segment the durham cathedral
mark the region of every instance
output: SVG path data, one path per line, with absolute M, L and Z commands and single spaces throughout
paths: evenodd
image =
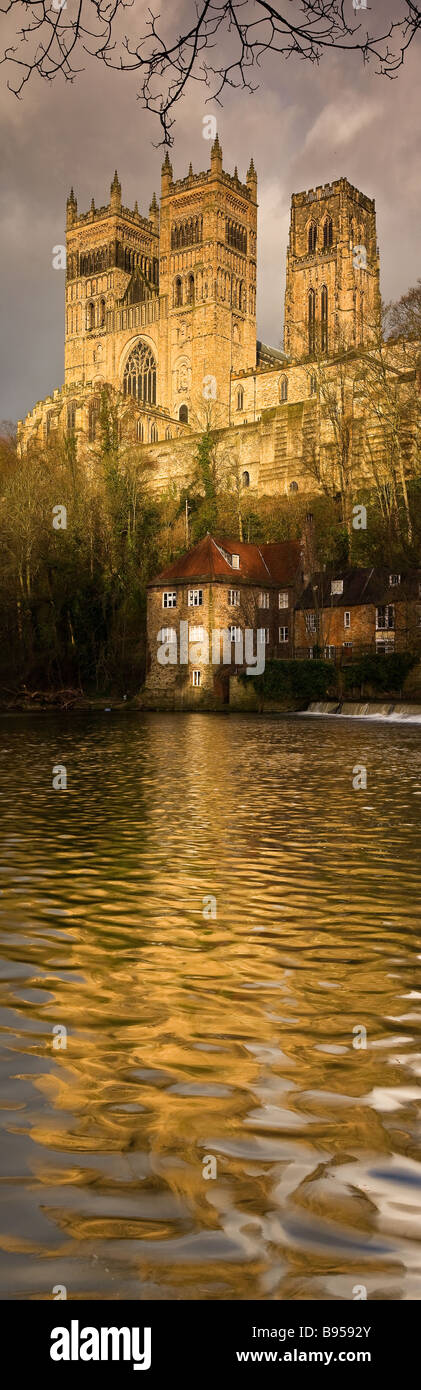
M 351 381 L 380 319 L 379 263 L 374 202 L 343 178 L 292 196 L 286 268 L 283 351 L 256 340 L 257 177 L 252 158 L 245 179 L 225 171 L 218 136 L 210 151 L 210 169 L 175 180 L 168 152 L 162 165 L 160 203 L 154 194 L 147 214 L 123 206 L 120 182 L 115 172 L 107 205 L 79 212 L 73 188 L 67 201 L 66 245 L 65 384 L 33 409 L 18 428 L 21 453 L 33 443 L 44 444 L 58 432 L 71 433 L 87 458 L 95 447 L 103 387 L 112 388 L 117 403 L 120 439 L 149 463 L 151 488 L 161 491 L 171 484 L 184 488 L 193 472 L 199 436 L 210 423 L 227 470 L 235 467 L 242 487 L 251 487 L 258 495 L 313 490 L 317 467 L 332 447 L 332 423 L 321 400 L 320 371 L 339 380 L 344 361 Z M 362 468 L 362 422 L 358 392 L 350 391 L 351 446 L 357 468 Z

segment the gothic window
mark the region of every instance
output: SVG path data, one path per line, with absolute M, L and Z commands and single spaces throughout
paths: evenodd
M 142 420 L 138 419 L 136 426 L 136 435 L 138 443 L 143 443 L 144 439 L 144 425 Z
M 321 292 L 321 348 L 322 352 L 326 352 L 328 347 L 328 294 L 327 287 L 324 285 Z
M 248 471 L 244 470 L 242 474 L 242 484 L 244 488 L 249 487 L 250 485 L 250 475 Z
M 280 383 L 280 398 L 281 402 L 287 401 L 288 395 L 288 381 L 286 377 L 282 377 Z
M 167 440 L 171 439 L 171 429 L 168 427 L 167 426 L 165 433 L 165 437 Z
M 323 241 L 324 249 L 328 248 L 332 245 L 333 233 L 332 218 L 327 218 L 324 223 L 323 236 Z
M 315 223 L 311 223 L 309 227 L 308 234 L 308 253 L 314 253 L 316 249 L 317 243 L 317 226 Z
M 180 307 L 182 304 L 182 282 L 180 277 L 177 277 L 174 283 L 174 307 Z
M 100 402 L 98 398 L 94 398 L 89 405 L 88 424 L 88 438 L 90 443 L 95 442 L 97 424 L 100 411 Z
M 244 407 L 244 393 L 243 388 L 240 387 L 237 392 L 237 410 L 242 411 Z
M 95 307 L 93 302 L 89 302 L 86 307 L 86 330 L 91 331 L 95 326 Z
M 246 293 L 245 286 L 244 282 L 240 282 L 239 289 L 239 305 L 240 311 L 245 312 L 246 308 Z
M 246 228 L 238 224 L 227 218 L 225 225 L 225 231 L 226 241 L 228 245 L 238 250 L 245 255 L 247 252 L 247 232 Z
M 152 424 L 151 429 L 150 438 L 152 443 L 154 443 L 158 441 L 158 429 L 156 425 L 157 424 Z
M 195 296 L 194 275 L 190 274 L 188 278 L 187 285 L 187 300 L 188 304 L 193 305 Z
M 100 325 L 101 327 L 105 326 L 105 299 L 102 298 L 100 302 Z
M 151 348 L 140 339 L 132 349 L 126 361 L 123 378 L 123 390 L 124 394 L 149 404 L 156 404 L 156 362 Z
M 73 432 L 75 428 L 76 416 L 76 407 L 75 402 L 72 401 L 68 403 L 67 410 L 67 430 L 69 433 Z
M 290 492 L 294 492 L 292 493 L 298 492 L 298 483 L 294 480 L 293 479 L 290 483 L 289 488 Z
M 182 404 L 179 409 L 179 419 L 181 422 L 188 423 L 188 408 L 186 404 Z
M 315 293 L 314 289 L 310 289 L 308 297 L 308 346 L 310 355 L 314 354 L 315 350 L 315 308 L 316 304 L 315 297 Z

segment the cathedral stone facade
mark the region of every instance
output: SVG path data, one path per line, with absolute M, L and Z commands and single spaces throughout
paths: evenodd
M 194 468 L 198 439 L 208 421 L 214 430 L 222 467 L 235 468 L 241 484 L 262 493 L 315 489 L 307 461 L 329 445 L 329 422 L 321 406 L 317 378 L 317 363 L 336 376 L 341 358 L 352 364 L 369 342 L 379 311 L 379 263 L 374 202 L 342 179 L 292 196 L 285 299 L 284 351 L 256 342 L 257 178 L 252 159 L 245 180 L 224 171 L 218 136 L 212 145 L 209 170 L 174 180 L 168 152 L 162 165 L 160 206 L 154 193 L 147 216 L 124 207 L 117 172 L 111 184 L 109 204 L 79 214 L 73 189 L 67 201 L 65 385 L 36 407 L 19 426 L 20 451 L 59 432 L 72 432 L 86 458 L 96 442 L 102 388 L 108 385 L 116 395 L 121 441 L 135 446 L 150 465 L 151 488 L 161 491 L 172 482 L 184 488 Z M 356 449 L 360 435 L 357 401 L 352 410 Z

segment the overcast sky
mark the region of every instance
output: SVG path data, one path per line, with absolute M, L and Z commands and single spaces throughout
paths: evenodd
M 375 76 L 374 71 L 363 67 L 359 56 L 328 55 L 317 68 L 293 57 L 287 61 L 272 55 L 260 71 L 260 88 L 255 94 L 229 93 L 222 110 L 215 105 L 205 106 L 203 89 L 195 84 L 179 109 L 172 158 L 175 176 L 184 176 L 191 158 L 194 171 L 208 167 L 210 144 L 202 138 L 202 115 L 216 113 L 225 169 L 232 173 L 235 163 L 243 179 L 252 154 L 258 174 L 259 223 L 258 336 L 270 345 L 281 346 L 285 263 L 291 193 L 343 176 L 376 200 L 382 295 L 387 299 L 399 297 L 421 274 L 420 227 L 421 159 L 421 40 L 410 49 L 405 66 L 395 81 Z M 136 99 L 136 76 L 113 74 L 95 62 L 73 84 L 33 82 L 20 102 L 5 88 L 4 68 L 0 68 L 0 110 L 2 133 L 0 196 L 2 218 L 1 293 L 2 313 L 0 418 L 18 419 L 63 380 L 64 272 L 52 269 L 52 247 L 64 241 L 65 205 L 70 185 L 74 185 L 80 211 L 88 209 L 92 194 L 97 204 L 108 201 L 110 180 L 117 166 L 122 186 L 123 202 L 147 214 L 153 190 L 159 195 L 163 151 L 154 147 L 160 139 L 159 127 Z

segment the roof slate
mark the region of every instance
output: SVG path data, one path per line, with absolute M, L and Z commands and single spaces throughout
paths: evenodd
M 196 580 L 204 582 L 220 581 L 229 579 L 237 585 L 243 582 L 267 585 L 292 584 L 301 568 L 301 545 L 299 541 L 290 541 L 267 543 L 260 546 L 224 537 L 216 538 L 208 534 L 196 545 L 151 579 L 148 587 L 185 580 Z M 240 556 L 240 568 L 234 568 L 223 554 L 224 549 L 229 555 L 236 554 Z

